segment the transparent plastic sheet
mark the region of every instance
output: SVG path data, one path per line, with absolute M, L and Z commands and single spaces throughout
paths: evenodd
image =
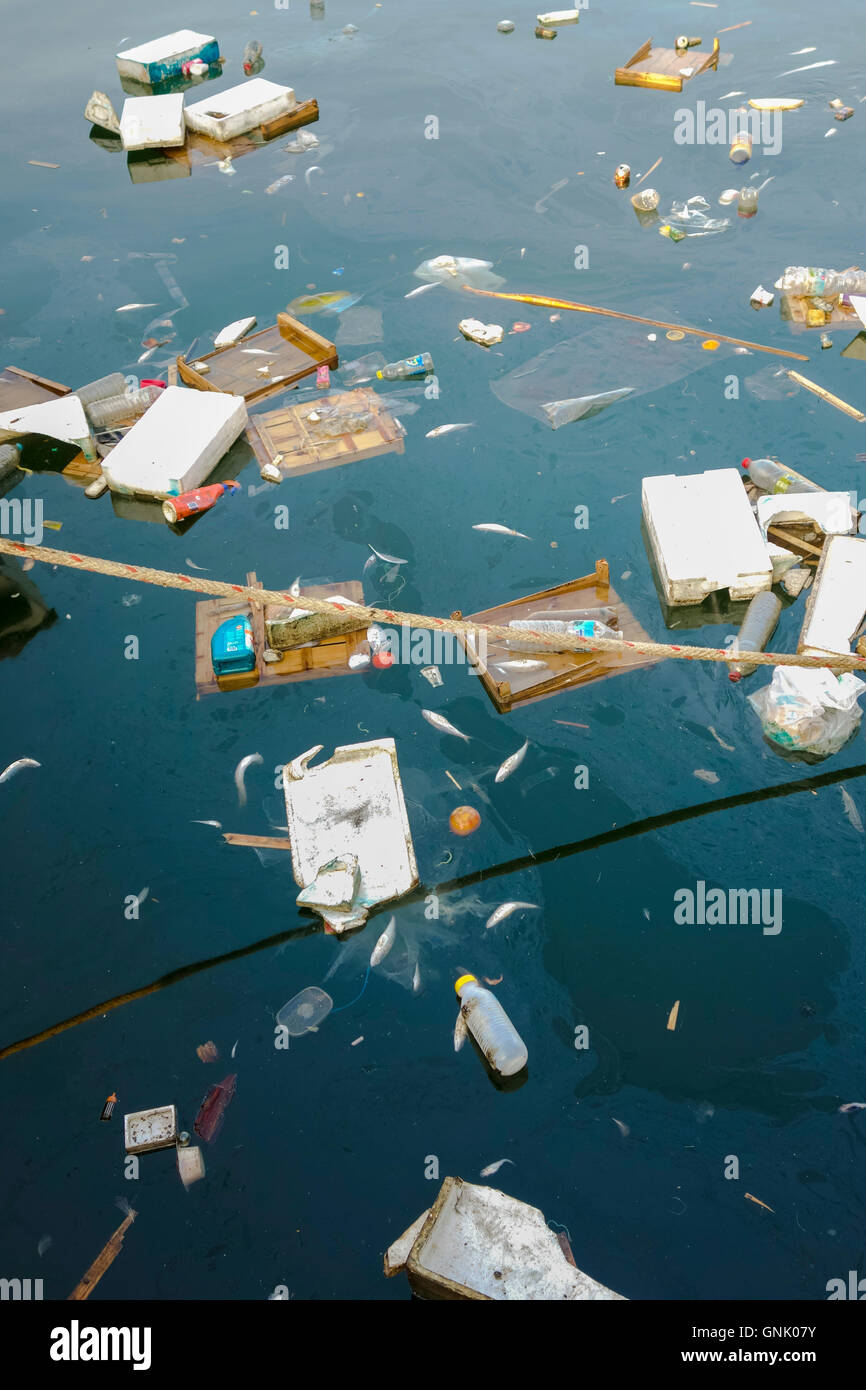
M 502 403 L 556 429 L 567 423 L 588 419 L 627 397 L 641 395 L 664 387 L 732 354 L 734 348 L 721 342 L 714 352 L 703 351 L 700 336 L 688 335 L 671 342 L 660 329 L 651 342 L 647 327 L 620 320 L 608 320 L 596 324 L 576 337 L 562 341 L 491 383 L 491 390 Z M 675 319 L 669 306 L 638 306 L 630 303 L 628 310 L 668 321 Z M 681 321 L 695 323 L 684 311 Z
M 687 236 L 709 235 L 721 233 L 731 225 L 730 218 L 713 218 L 708 215 L 710 204 L 702 195 L 695 195 L 684 202 L 674 201 L 666 220 L 670 224 L 683 230 Z
M 825 668 L 776 667 L 769 685 L 748 697 L 748 702 L 761 721 L 763 734 L 783 751 L 808 754 L 815 758 L 824 758 L 839 752 L 859 726 L 863 714 L 857 701 L 866 690 L 866 683 L 848 672 L 838 677 Z

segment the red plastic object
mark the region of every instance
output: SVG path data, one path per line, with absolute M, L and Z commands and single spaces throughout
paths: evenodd
M 222 1128 L 224 1113 L 236 1090 L 236 1074 L 231 1074 L 220 1083 L 210 1089 L 201 1106 L 194 1123 L 194 1131 L 206 1142 L 213 1142 Z
M 386 669 L 392 666 L 394 661 L 393 654 L 388 651 L 381 651 L 373 653 L 372 660 L 372 665 L 378 669 Z
M 240 484 L 233 480 L 229 480 L 224 483 L 213 484 L 164 500 L 162 509 L 166 520 L 172 523 L 184 520 L 196 514 L 210 509 L 227 492 L 233 493 L 240 490 Z
M 150 386 L 165 389 L 167 388 L 167 382 L 162 380 L 152 379 L 143 379 L 139 382 L 142 389 Z

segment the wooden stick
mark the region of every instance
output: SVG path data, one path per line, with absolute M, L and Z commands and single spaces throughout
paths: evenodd
M 96 1259 L 83 1276 L 79 1283 L 68 1297 L 67 1301 L 80 1301 L 85 1300 L 115 1259 L 121 1248 L 126 1230 L 138 1214 L 132 1208 L 128 1215 L 106 1244 Z
M 655 162 L 636 182 L 635 187 L 639 186 L 642 182 L 652 174 L 662 161 L 663 157 L 659 157 Z
M 223 832 L 223 838 L 227 843 L 249 847 L 257 848 L 283 850 L 291 850 L 290 840 L 285 836 L 275 837 L 251 835 L 232 832 Z
M 712 331 L 693 328 L 685 325 L 665 322 L 590 305 L 549 297 L 477 289 L 463 284 L 462 289 L 474 294 L 533 305 L 577 311 L 630 321 L 699 336 L 705 339 L 711 338 L 758 351 L 808 362 L 808 356 L 790 351 L 751 342 Z
M 866 420 L 866 415 L 854 407 L 848 404 L 822 387 L 795 371 L 789 369 L 786 374 L 795 382 L 809 390 L 820 398 L 858 421 Z

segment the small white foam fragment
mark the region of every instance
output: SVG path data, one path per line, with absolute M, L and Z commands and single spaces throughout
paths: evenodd
M 257 324 L 256 317 L 252 316 L 234 321 L 220 330 L 214 341 L 214 348 L 221 348 L 233 345 L 243 339 Z

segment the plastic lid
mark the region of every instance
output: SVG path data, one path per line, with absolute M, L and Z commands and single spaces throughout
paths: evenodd
M 472 974 L 465 974 L 458 979 L 455 983 L 455 990 L 459 996 L 462 989 L 468 982 L 477 982 L 477 978 Z

